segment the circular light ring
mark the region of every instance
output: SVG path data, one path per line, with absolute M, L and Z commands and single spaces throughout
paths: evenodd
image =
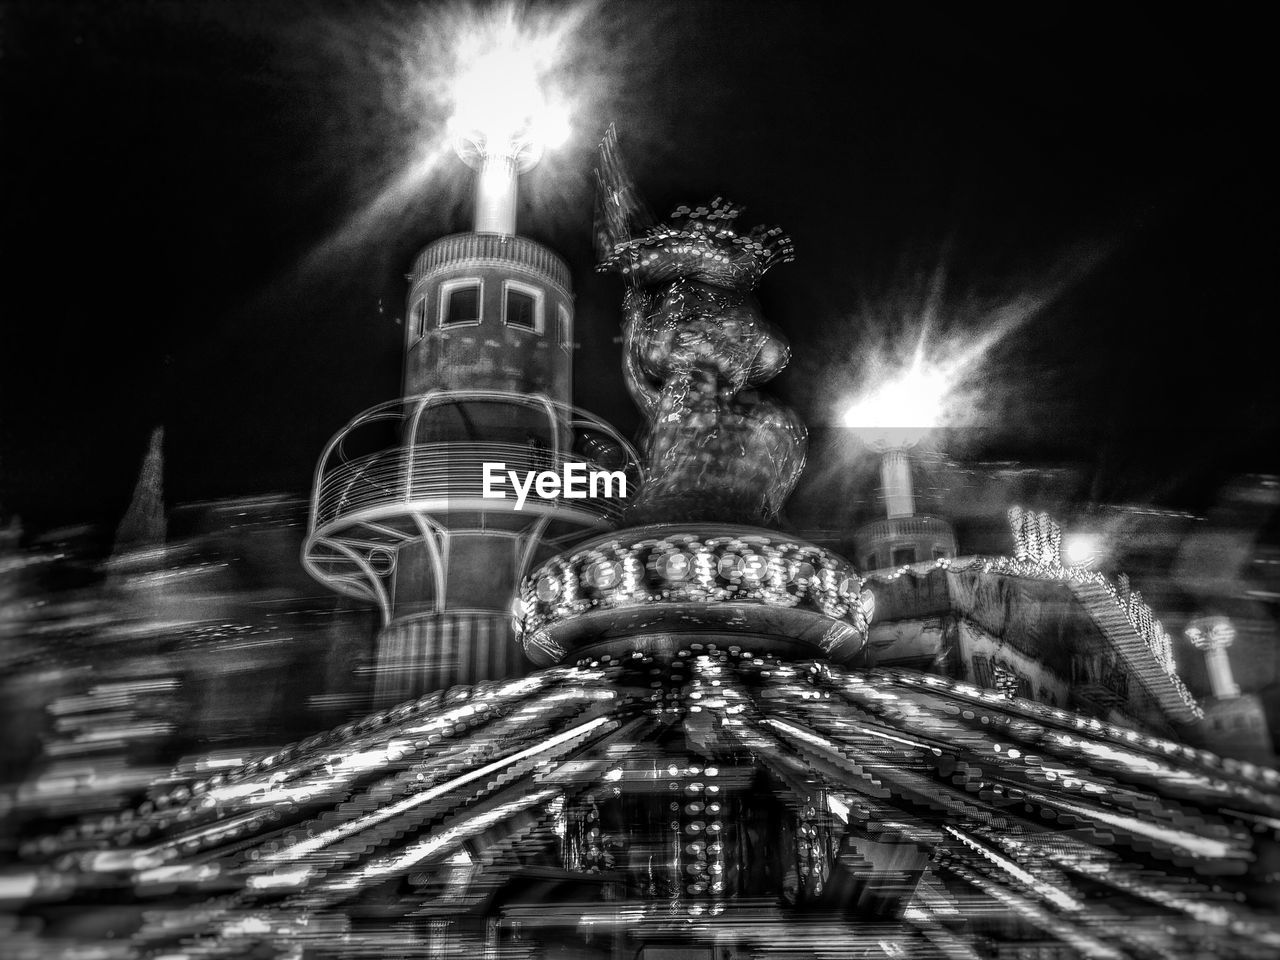
M 553 573 L 546 573 L 534 580 L 534 593 L 538 601 L 546 603 L 552 603 L 560 596 L 562 588 L 560 580 Z
M 556 610 L 559 616 L 570 615 L 574 612 L 590 607 L 590 603 L 582 599 L 580 579 L 558 558 L 554 558 L 521 582 L 518 596 L 522 603 L 523 615 L 515 620 L 517 632 L 523 635 L 530 613 L 536 610 Z
M 742 558 L 741 576 L 746 583 L 759 584 L 768 579 L 770 571 L 770 561 L 760 554 L 752 552 L 745 554 Z
M 716 568 L 719 577 L 731 583 L 741 580 L 743 573 L 743 559 L 737 553 L 727 552 L 719 557 Z
M 591 563 L 585 568 L 584 575 L 585 582 L 595 590 L 604 592 L 610 590 L 619 584 L 622 579 L 622 565 L 617 561 L 606 559 L 600 559 Z
M 577 552 L 552 558 L 523 579 L 520 594 L 526 608 L 519 626 L 522 634 L 532 634 L 591 610 L 664 602 L 757 602 L 773 606 L 806 608 L 846 623 L 855 632 L 865 632 L 869 619 L 871 595 L 862 590 L 863 581 L 844 559 L 816 545 L 759 535 L 701 537 L 690 532 L 657 538 L 648 537 L 631 542 L 618 538 L 596 543 Z M 560 592 L 553 595 L 552 582 L 560 584 Z
M 694 558 L 690 553 L 678 549 L 674 549 L 669 552 L 659 554 L 651 562 L 654 572 L 664 580 L 670 583 L 679 583 L 689 579 L 693 576 L 695 571 Z

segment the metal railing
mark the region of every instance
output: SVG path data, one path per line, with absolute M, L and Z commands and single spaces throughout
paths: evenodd
M 950 540 L 955 538 L 950 525 L 945 521 L 930 517 L 917 515 L 908 517 L 888 518 L 875 521 L 858 530 L 859 541 L 868 545 L 892 540 L 922 537 L 944 537 Z
M 474 510 L 487 504 L 493 511 L 515 509 L 517 500 L 505 471 L 516 471 L 523 484 L 526 472 L 553 471 L 562 475 L 565 463 L 585 463 L 587 471 L 609 469 L 572 452 L 564 453 L 517 444 L 475 441 L 406 445 L 344 462 L 323 475 L 313 500 L 313 529 L 323 528 L 337 520 L 373 508 L 404 504 L 406 509 L 446 512 L 451 508 Z M 616 496 L 566 500 L 558 497 L 540 497 L 532 487 L 522 509 L 588 512 L 606 520 L 619 518 L 628 500 Z M 506 494 L 504 499 L 485 499 L 484 494 L 485 463 L 501 463 L 500 481 L 493 488 Z M 640 480 L 638 470 L 623 467 L 627 496 L 634 496 Z
M 517 264 L 548 277 L 567 291 L 571 289 L 570 273 L 566 264 L 549 249 L 527 238 L 486 233 L 467 233 L 448 236 L 432 243 L 419 254 L 410 277 L 411 284 L 432 270 L 456 263 L 492 260 Z
M 362 413 L 331 439 L 317 466 L 311 504 L 311 534 L 347 517 L 458 510 L 512 511 L 517 500 L 504 471 L 562 473 L 566 463 L 583 463 L 588 471 L 621 471 L 626 477 L 628 498 L 634 497 L 643 478 L 636 449 L 606 422 L 576 408 L 541 396 L 489 391 L 438 391 L 384 403 Z M 414 444 L 423 416 L 441 406 L 487 402 L 529 408 L 543 417 L 550 446 L 474 439 Z M 531 488 L 523 510 L 598 520 L 617 520 L 628 501 L 617 496 L 576 499 L 541 497 Z M 484 463 L 504 463 L 502 489 L 506 499 L 484 499 Z M 618 463 L 604 463 L 578 447 L 591 434 L 605 439 L 618 456 Z M 365 447 L 358 439 L 369 430 L 383 432 L 376 453 L 352 454 L 347 449 Z

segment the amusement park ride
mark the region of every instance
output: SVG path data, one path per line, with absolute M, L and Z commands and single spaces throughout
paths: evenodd
M 214 776 L 167 787 L 133 808 L 31 842 L 18 910 L 41 928 L 25 949 L 125 957 L 583 957 L 704 960 L 758 957 L 1273 957 L 1280 954 L 1280 773 L 1181 743 L 1201 712 L 1177 676 L 1168 636 L 1136 592 L 1062 559 L 1060 531 L 1047 516 L 1013 509 L 1013 557 L 963 557 L 945 520 L 915 516 L 905 446 L 883 445 L 887 516 L 860 533 L 854 563 L 772 526 L 804 467 L 807 433 L 798 415 L 765 392 L 791 352 L 752 294 L 768 270 L 792 258 L 791 240 L 777 228 L 742 228 L 739 207 L 719 199 L 655 219 L 640 200 L 611 129 L 598 155 L 597 266 L 622 278 L 624 383 L 646 420 L 638 450 L 605 422 L 571 405 L 574 311 L 570 271 L 552 250 L 516 234 L 516 185 L 544 148 L 532 115 L 455 123 L 457 154 L 476 170 L 475 230 L 429 243 L 410 273 L 401 398 L 360 414 L 328 444 L 317 467 L 303 563 L 317 579 L 380 610 L 375 714 Z M 562 497 L 540 484 L 522 500 L 485 496 L 486 464 L 526 475 L 580 465 L 627 479 L 607 496 Z M 1218 696 L 1232 695 L 1222 624 L 1204 624 L 1198 641 L 1217 662 Z

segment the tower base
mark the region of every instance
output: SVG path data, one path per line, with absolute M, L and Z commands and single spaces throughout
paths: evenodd
M 490 612 L 459 612 L 438 614 L 426 614 L 394 621 L 382 630 L 377 639 L 375 706 L 384 708 L 459 684 L 470 684 L 525 675 L 535 669 L 514 638 L 510 615 Z

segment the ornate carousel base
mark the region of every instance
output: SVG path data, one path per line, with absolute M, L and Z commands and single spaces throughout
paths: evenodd
M 817 656 L 843 663 L 856 654 L 864 644 L 874 600 L 848 562 L 826 549 L 773 531 L 751 527 L 711 524 L 663 524 L 628 529 L 591 540 L 540 565 L 522 582 L 519 632 L 529 656 L 538 664 L 592 660 L 626 649 L 669 653 L 695 642 L 721 648 L 736 646 L 794 656 Z

